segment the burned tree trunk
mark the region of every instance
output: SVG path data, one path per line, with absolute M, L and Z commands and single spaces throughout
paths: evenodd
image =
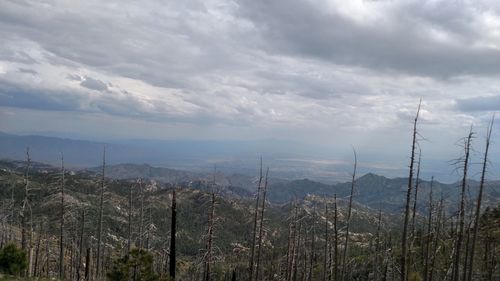
M 485 184 L 485 177 L 487 169 L 488 157 L 491 136 L 494 120 L 494 116 L 493 116 L 488 128 L 486 139 L 486 142 L 484 156 L 482 166 L 481 178 L 480 183 L 478 197 L 477 196 L 475 215 L 474 221 L 472 241 L 470 252 L 469 271 L 468 270 L 467 280 L 463 281 L 472 281 L 472 277 L 474 264 L 475 250 L 479 225 L 480 213 L 484 186 Z
M 334 257 L 334 267 L 333 271 L 334 281 L 338 281 L 338 219 L 338 215 L 337 200 L 337 196 L 338 195 L 334 194 L 334 249 L 333 253 Z
M 313 279 L 314 258 L 315 254 L 315 231 L 314 224 L 311 228 L 311 239 L 310 262 L 309 260 L 310 265 L 308 277 L 308 281 L 312 281 Z
M 256 280 L 260 280 L 259 277 L 260 260 L 262 247 L 263 233 L 264 235 L 263 228 L 264 215 L 265 207 L 266 193 L 267 189 L 268 179 L 269 168 L 267 168 L 264 185 L 262 202 L 260 218 L 259 235 L 258 247 L 257 258 L 256 271 L 256 275 L 255 273 Z
M 133 208 L 132 205 L 133 203 L 132 198 L 132 194 L 133 184 L 129 185 L 128 204 L 128 231 L 127 250 L 127 255 L 130 255 L 130 253 L 132 245 L 132 212 Z
M 28 146 L 26 153 L 27 164 L 24 176 L 24 197 L 22 205 L 21 214 L 21 246 L 23 251 L 28 252 L 27 244 L 27 240 L 26 217 L 26 208 L 29 207 L 29 171 L 31 167 L 31 160 L 30 156 L 29 147 Z
M 411 154 L 410 161 L 409 172 L 408 187 L 406 196 L 406 200 L 404 218 L 402 238 L 402 250 L 400 262 L 400 281 L 407 281 L 407 248 L 408 244 L 407 240 L 408 232 L 408 226 L 411 196 L 413 180 L 413 172 L 414 168 L 415 152 L 417 141 L 417 124 L 420 110 L 421 102 L 419 104 L 416 115 L 414 120 L 413 133 Z
M 97 241 L 96 264 L 96 276 L 98 280 L 101 280 L 102 258 L 102 252 L 101 248 L 102 244 L 102 238 L 103 218 L 104 196 L 105 180 L 105 176 L 106 154 L 106 149 L 104 146 L 103 150 L 102 171 L 100 189 L 100 198 L 99 205 L 98 224 Z
M 328 228 L 329 230 L 328 210 L 328 204 L 329 203 L 325 202 L 325 230 L 324 237 L 325 241 L 324 250 L 324 255 L 323 274 L 323 281 L 327 281 L 328 277 L 328 266 L 327 268 L 328 262 L 328 255 L 329 239 L 329 235 Z
M 258 223 L 259 205 L 261 189 L 261 183 L 263 178 L 262 169 L 262 156 L 260 159 L 260 169 L 258 185 L 257 192 L 255 207 L 253 226 L 253 230 L 251 250 L 250 254 L 249 267 L 249 281 L 253 281 L 254 263 L 255 250 L 257 239 L 257 227 Z
M 457 229 L 457 237 L 455 243 L 455 249 L 453 266 L 452 277 L 452 281 L 458 281 L 460 274 L 460 267 L 461 251 L 463 240 L 463 236 L 465 220 L 465 199 L 466 193 L 467 179 L 469 160 L 472 138 L 473 136 L 472 127 L 465 141 L 464 148 L 463 172 L 463 176 L 461 186 L 461 197 L 459 211 L 459 218 Z
M 429 197 L 428 216 L 427 224 L 426 245 L 425 249 L 424 268 L 424 281 L 430 280 L 429 279 L 429 272 L 430 256 L 430 252 L 431 248 L 430 248 L 433 236 L 432 233 L 432 224 L 433 202 L 433 189 L 434 177 L 431 178 Z
M 420 172 L 421 162 L 421 151 L 419 147 L 419 156 L 417 164 L 417 172 L 415 184 L 415 190 L 413 202 L 412 214 L 411 233 L 411 239 L 414 240 L 415 238 L 415 229 L 416 225 L 415 221 L 416 217 L 416 211 L 417 207 L 418 193 Z
M 60 214 L 60 226 L 59 249 L 59 278 L 64 281 L 64 199 L 65 178 L 64 157 L 62 153 L 61 154 L 61 191 Z
M 351 188 L 348 209 L 348 213 L 347 215 L 345 241 L 343 252 L 342 263 L 342 270 L 341 279 L 346 281 L 347 263 L 348 246 L 349 240 L 349 231 L 350 223 L 352 208 L 353 195 L 354 195 L 355 180 L 357 167 L 357 155 L 355 150 L 353 148 L 354 158 L 354 164 L 351 184 Z
M 77 266 L 76 270 L 77 278 L 78 281 L 81 280 L 81 276 L 80 278 L 81 272 L 82 257 L 84 246 L 85 218 L 85 208 L 82 208 L 81 215 L 81 219 L 79 243 L 79 248 L 77 260 Z
M 175 281 L 176 265 L 176 219 L 177 215 L 176 202 L 176 192 L 175 187 L 172 193 L 172 207 L 171 222 L 170 241 L 169 262 L 169 274 L 173 281 L 174 279 Z
M 215 215 L 215 203 L 216 199 L 215 192 L 212 192 L 211 197 L 211 201 L 208 221 L 207 238 L 205 258 L 204 267 L 204 274 L 203 281 L 212 281 L 212 275 L 211 270 L 212 265 L 213 235 Z
M 139 249 L 141 250 L 143 249 L 143 245 L 144 219 L 144 196 L 143 183 L 143 179 L 141 178 L 139 178 L 139 193 L 140 205 L 139 224 L 139 232 L 138 236 L 139 240 Z

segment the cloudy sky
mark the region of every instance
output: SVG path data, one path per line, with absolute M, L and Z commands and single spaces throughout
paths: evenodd
M 13 133 L 37 133 L 97 139 L 132 138 L 175 139 L 287 139 L 330 146 L 350 153 L 351 143 L 368 154 L 385 154 L 389 145 L 391 152 L 408 154 L 412 117 L 422 98 L 421 131 L 428 156 L 441 153 L 444 159 L 460 152 L 455 144 L 473 124 L 478 134 L 478 148 L 482 142 L 485 126 L 492 113 L 500 108 L 500 2 L 495 0 L 401 1 L 285 0 L 192 0 L 124 1 L 2 0 L 0 7 L 0 130 Z

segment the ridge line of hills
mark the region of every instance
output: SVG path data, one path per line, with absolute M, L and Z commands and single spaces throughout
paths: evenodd
M 213 178 L 213 174 L 157 167 L 146 164 L 119 164 L 106 166 L 106 177 L 112 180 L 133 180 L 141 177 L 147 180 L 155 182 L 160 186 L 165 185 L 175 185 L 186 186 L 198 189 L 207 189 Z M 354 201 L 358 203 L 374 209 L 380 209 L 386 212 L 396 214 L 401 211 L 408 182 L 408 178 L 389 178 L 372 173 L 368 173 L 357 178 Z M 303 199 L 309 195 L 330 197 L 336 194 L 339 198 L 348 197 L 350 193 L 350 182 L 345 182 L 334 184 L 327 184 L 307 179 L 286 180 L 277 178 L 269 178 L 268 199 L 270 203 L 281 204 L 297 199 Z M 251 198 L 256 191 L 257 178 L 241 174 L 225 174 L 218 171 L 215 176 L 216 184 L 223 190 L 225 195 L 243 198 Z M 442 196 L 444 201 L 452 207 L 459 197 L 459 187 L 458 183 L 447 184 L 433 181 L 433 190 L 435 198 Z M 494 205 L 500 203 L 500 181 L 489 181 L 485 190 L 484 198 L 485 206 Z M 417 202 L 418 209 L 422 211 L 426 209 L 430 188 L 430 182 L 425 180 L 419 180 L 419 196 Z M 4 170 L 22 171 L 27 164 L 23 161 L 0 160 L 0 167 Z M 59 168 L 46 164 L 34 162 L 32 169 L 47 173 L 58 170 Z M 101 171 L 102 167 L 85 168 L 72 171 L 94 177 Z M 472 198 L 476 197 L 478 182 L 469 180 L 469 193 Z

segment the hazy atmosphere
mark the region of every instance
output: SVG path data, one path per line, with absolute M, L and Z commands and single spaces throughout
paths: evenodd
M 493 111 L 500 109 L 500 4 L 495 1 L 246 1 L 21 1 L 0 2 L 0 118 L 0 131 L 22 135 L 33 134 L 112 142 L 125 139 L 230 140 L 282 140 L 298 142 L 311 146 L 321 145 L 322 155 L 330 159 L 348 161 L 351 157 L 351 145 L 355 146 L 366 165 L 386 165 L 394 169 L 407 164 L 411 125 L 420 97 L 422 101 L 420 134 L 427 140 L 420 143 L 428 162 L 435 160 L 446 176 L 452 174 L 447 162 L 459 156 L 461 149 L 455 145 L 473 125 L 480 141 Z
M 0 281 L 438 281 L 500 281 L 500 123 L 495 113 L 500 110 L 500 0 L 267 0 L 0 0 Z

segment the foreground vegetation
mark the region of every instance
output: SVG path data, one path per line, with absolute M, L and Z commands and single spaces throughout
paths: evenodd
M 348 197 L 309 195 L 284 204 L 270 204 L 267 199 L 269 171 L 262 168 L 256 181 L 256 197 L 240 197 L 224 193 L 213 178 L 193 184 L 168 185 L 152 180 L 111 180 L 107 178 L 105 152 L 99 174 L 66 171 L 62 157 L 60 168 L 40 166 L 31 161 L 29 151 L 22 167 L 7 161 L 0 172 L 1 180 L 0 271 L 9 276 L 28 278 L 56 278 L 64 280 L 248 280 L 311 280 L 335 281 L 354 280 L 442 280 L 463 281 L 500 279 L 500 205 L 484 208 L 482 201 L 491 132 L 491 125 L 487 133 L 487 143 L 483 158 L 483 168 L 476 198 L 469 196 L 468 174 L 473 135 L 472 130 L 464 139 L 464 155 L 456 162 L 462 173 L 456 207 L 448 206 L 442 195 L 434 193 L 432 178 L 425 209 L 417 208 L 420 184 L 421 155 L 418 151 L 417 113 L 414 125 L 409 176 L 402 216 L 371 209 L 356 202 L 356 153 Z

